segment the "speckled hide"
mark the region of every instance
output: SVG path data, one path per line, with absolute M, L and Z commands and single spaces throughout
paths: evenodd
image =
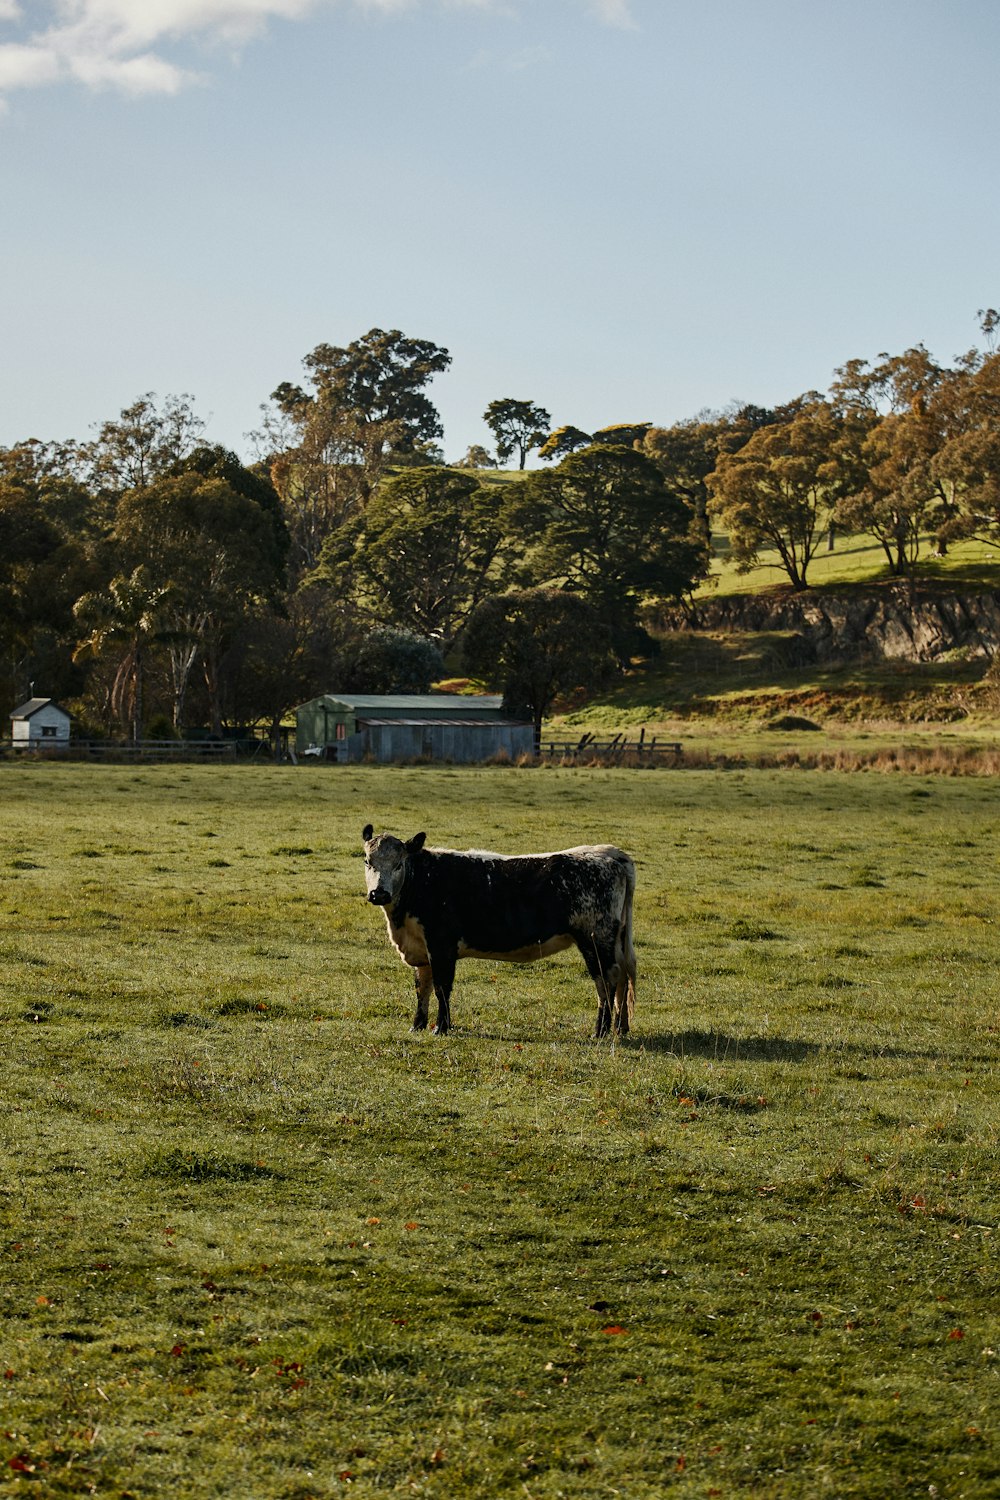
M 613 845 L 583 846 L 547 853 L 511 857 L 485 851 L 459 851 L 426 847 L 424 832 L 404 841 L 388 833 L 375 834 L 370 823 L 362 831 L 368 901 L 383 908 L 390 939 L 404 962 L 414 969 L 417 998 L 413 1029 L 426 1029 L 431 992 L 437 999 L 436 1033 L 444 1034 L 451 1028 L 450 1000 L 458 958 L 482 958 L 523 963 L 546 957 L 574 945 L 581 951 L 598 993 L 596 1036 L 629 1032 L 635 1000 L 636 962 L 631 930 L 636 868 L 628 854 Z

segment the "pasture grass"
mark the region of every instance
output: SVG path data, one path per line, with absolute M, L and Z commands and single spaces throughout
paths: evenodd
M 341 1496 L 693 1497 L 994 1496 L 1000 1467 L 997 1237 L 1000 1020 L 996 784 L 919 776 L 562 769 L 105 767 L 0 765 L 0 1011 L 3 1021 L 0 1211 L 0 1493 L 42 1496 L 247 1496 L 262 1500 Z M 460 964 L 451 1036 L 409 1035 L 413 988 L 364 897 L 359 831 L 366 820 L 406 835 L 425 827 L 432 843 L 524 850 L 613 838 L 636 855 L 640 984 L 634 1036 L 625 1044 L 591 1041 L 594 1001 L 580 961 L 569 955 L 531 967 Z

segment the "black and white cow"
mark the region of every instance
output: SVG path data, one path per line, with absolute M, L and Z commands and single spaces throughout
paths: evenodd
M 632 912 L 635 883 L 634 862 L 625 852 L 611 845 L 583 846 L 550 853 L 522 856 L 428 848 L 422 831 L 405 842 L 385 832 L 376 836 L 370 823 L 362 831 L 368 901 L 383 908 L 390 938 L 403 960 L 415 970 L 417 1001 L 413 1030 L 426 1028 L 431 990 L 437 998 L 436 1033 L 445 1034 L 450 1029 L 450 1001 L 457 959 L 471 957 L 524 963 L 548 956 L 575 944 L 582 953 L 598 993 L 596 1036 L 629 1031 L 635 999 L 636 961 L 632 938 Z

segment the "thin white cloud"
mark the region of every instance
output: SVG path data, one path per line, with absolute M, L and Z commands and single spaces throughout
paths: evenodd
M 0 40 L 0 93 L 72 80 L 92 89 L 115 89 L 131 95 L 174 94 L 198 76 L 171 60 L 170 46 L 196 39 L 241 46 L 261 35 L 272 20 L 301 21 L 321 8 L 343 3 L 365 12 L 389 16 L 428 5 L 432 0 L 48 0 L 49 23 L 11 41 Z M 611 26 L 632 27 L 630 0 L 580 0 L 599 20 Z M 511 14 L 510 0 L 433 0 L 441 8 Z M 19 0 L 0 0 L 0 26 L 19 23 L 24 32 L 26 5 Z M 44 0 L 32 0 L 32 10 L 37 14 Z
M 637 24 L 632 14 L 630 0 L 592 0 L 592 8 L 599 19 L 608 25 L 624 29 L 637 29 Z
M 93 51 L 67 57 L 67 68 L 74 78 L 93 89 L 112 88 L 137 96 L 148 94 L 170 94 L 178 92 L 190 79 L 191 75 L 153 53 L 145 53 L 128 57 L 103 56 Z
M 315 8 L 318 0 L 58 0 L 59 20 L 52 33 L 73 42 L 100 44 L 118 53 L 144 49 L 162 41 L 201 34 L 241 43 L 260 33 L 271 19 L 299 19 Z
M 10 44 L 0 47 L 0 94 L 14 89 L 36 87 L 53 82 L 61 75 L 61 66 L 58 56 L 49 48 L 39 45 Z
M 249 41 L 275 19 L 300 20 L 316 7 L 318 0 L 52 0 L 48 7 L 50 24 L 32 31 L 25 39 L 0 43 L 0 92 L 73 79 L 91 89 L 114 89 L 132 95 L 175 93 L 196 76 L 169 58 L 170 44 L 198 38 L 238 45 Z M 11 0 L 0 0 L 0 24 L 23 20 L 25 10 Z

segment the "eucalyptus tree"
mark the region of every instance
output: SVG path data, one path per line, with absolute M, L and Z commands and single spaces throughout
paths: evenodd
M 707 481 L 718 461 L 723 434 L 730 435 L 728 425 L 723 417 L 705 415 L 677 423 L 668 428 L 652 427 L 645 433 L 642 442 L 642 450 L 656 464 L 669 490 L 682 498 L 695 518 L 696 530 L 707 547 L 710 542 L 708 515 L 709 491 Z
M 593 439 L 590 433 L 570 424 L 553 429 L 548 435 L 538 451 L 538 457 L 547 462 L 561 459 L 578 450 L 589 445 Z
M 144 686 L 149 649 L 158 639 L 162 626 L 161 608 L 166 589 L 154 580 L 148 567 L 140 564 L 128 574 L 118 574 L 102 589 L 85 594 L 76 603 L 74 611 L 82 636 L 74 654 L 76 661 L 100 657 L 109 649 L 114 653 L 115 663 L 109 694 L 110 711 L 128 728 L 132 741 L 137 742 L 142 736 L 144 713 Z
M 117 507 L 114 539 L 121 555 L 143 569 L 161 590 L 159 608 L 170 665 L 175 727 L 183 728 L 188 682 L 195 663 L 200 659 L 205 677 L 213 729 L 221 733 L 219 663 L 227 637 L 260 602 L 276 600 L 281 588 L 286 540 L 281 520 L 273 509 L 238 491 L 228 479 L 190 469 L 164 476 L 123 496 Z
M 322 343 L 305 357 L 306 387 L 284 381 L 273 392 L 274 413 L 257 440 L 267 451 L 272 477 L 280 494 L 292 540 L 291 569 L 296 580 L 317 566 L 326 539 L 363 509 L 385 474 L 399 464 L 427 464 L 435 455 L 444 428 L 425 387 L 452 362 L 449 351 L 429 341 L 410 338 L 398 331 L 375 328 L 345 347 Z
M 597 430 L 592 434 L 592 442 L 603 445 L 633 447 L 642 447 L 645 438 L 653 424 L 649 422 L 632 422 L 630 423 L 614 423 Z
M 454 467 L 458 468 L 481 469 L 494 469 L 498 466 L 496 460 L 486 447 L 479 444 L 473 444 L 468 447 L 463 457 L 456 462 Z
M 490 402 L 484 414 L 484 420 L 494 436 L 498 458 L 503 462 L 517 453 L 519 470 L 524 470 L 528 453 L 545 442 L 551 421 L 550 414 L 543 408 L 530 401 L 511 398 L 501 398 Z
M 946 493 L 950 514 L 938 533 L 941 541 L 972 537 L 992 547 L 1000 547 L 1000 353 L 989 353 L 984 357 L 967 361 L 934 403 L 943 433 L 930 464 L 932 479 Z M 990 312 L 1000 323 L 1000 315 Z
M 194 411 L 190 394 L 168 395 L 159 406 L 155 392 L 148 392 L 120 411 L 118 418 L 102 422 L 95 439 L 79 448 L 80 456 L 87 468 L 90 484 L 97 491 L 116 496 L 130 490 L 142 488 L 183 458 L 199 444 L 206 424 Z
M 638 607 L 645 599 L 681 597 L 705 571 L 708 559 L 703 542 L 693 531 L 694 514 L 684 500 L 669 488 L 654 461 L 632 447 L 592 445 L 565 458 L 554 471 L 536 471 L 510 490 L 509 525 L 525 550 L 523 574 L 534 583 L 569 588 L 591 603 L 612 632 L 616 648 L 625 660 L 638 640 Z
M 954 386 L 962 381 L 962 364 L 953 371 L 940 366 L 920 344 L 897 356 L 882 354 L 874 365 L 854 359 L 838 370 L 830 394 L 855 440 L 857 483 L 840 497 L 833 516 L 839 526 L 873 535 L 883 550 L 890 572 L 896 576 L 911 575 L 928 533 L 943 540 L 956 514 L 954 489 L 935 461 L 958 417 Z
M 742 572 L 756 564 L 761 548 L 775 548 L 794 590 L 806 588 L 809 565 L 841 495 L 852 492 L 857 482 L 844 418 L 822 399 L 808 396 L 784 419 L 759 426 L 736 452 L 723 452 L 705 481 L 710 493 L 708 510 L 728 534 L 733 557 Z
M 404 469 L 384 481 L 349 536 L 346 532 L 330 540 L 319 574 L 356 599 L 371 621 L 408 630 L 448 651 L 470 613 L 487 594 L 505 587 L 510 579 L 517 549 L 505 528 L 503 485 L 481 482 L 473 472 L 436 467 Z
M 70 658 L 76 637 L 72 608 L 77 598 L 103 581 L 91 524 L 90 496 L 69 469 L 60 445 L 25 442 L 0 451 L 0 714 L 25 697 L 31 680 L 42 683 L 51 696 L 78 690 L 80 673 L 72 667 Z
M 513 715 L 530 718 L 534 727 L 536 752 L 540 741 L 542 721 L 559 695 L 579 691 L 592 692 L 609 680 L 617 670 L 610 631 L 593 606 L 576 593 L 552 587 L 534 587 L 493 595 L 476 608 L 463 638 L 462 657 L 467 671 L 503 694 L 505 710 Z
M 342 687 L 349 691 L 381 694 L 428 693 L 433 683 L 444 675 L 445 667 L 444 657 L 436 644 L 412 631 L 392 626 L 378 626 L 364 632 L 358 641 L 350 662 L 345 665 Z

